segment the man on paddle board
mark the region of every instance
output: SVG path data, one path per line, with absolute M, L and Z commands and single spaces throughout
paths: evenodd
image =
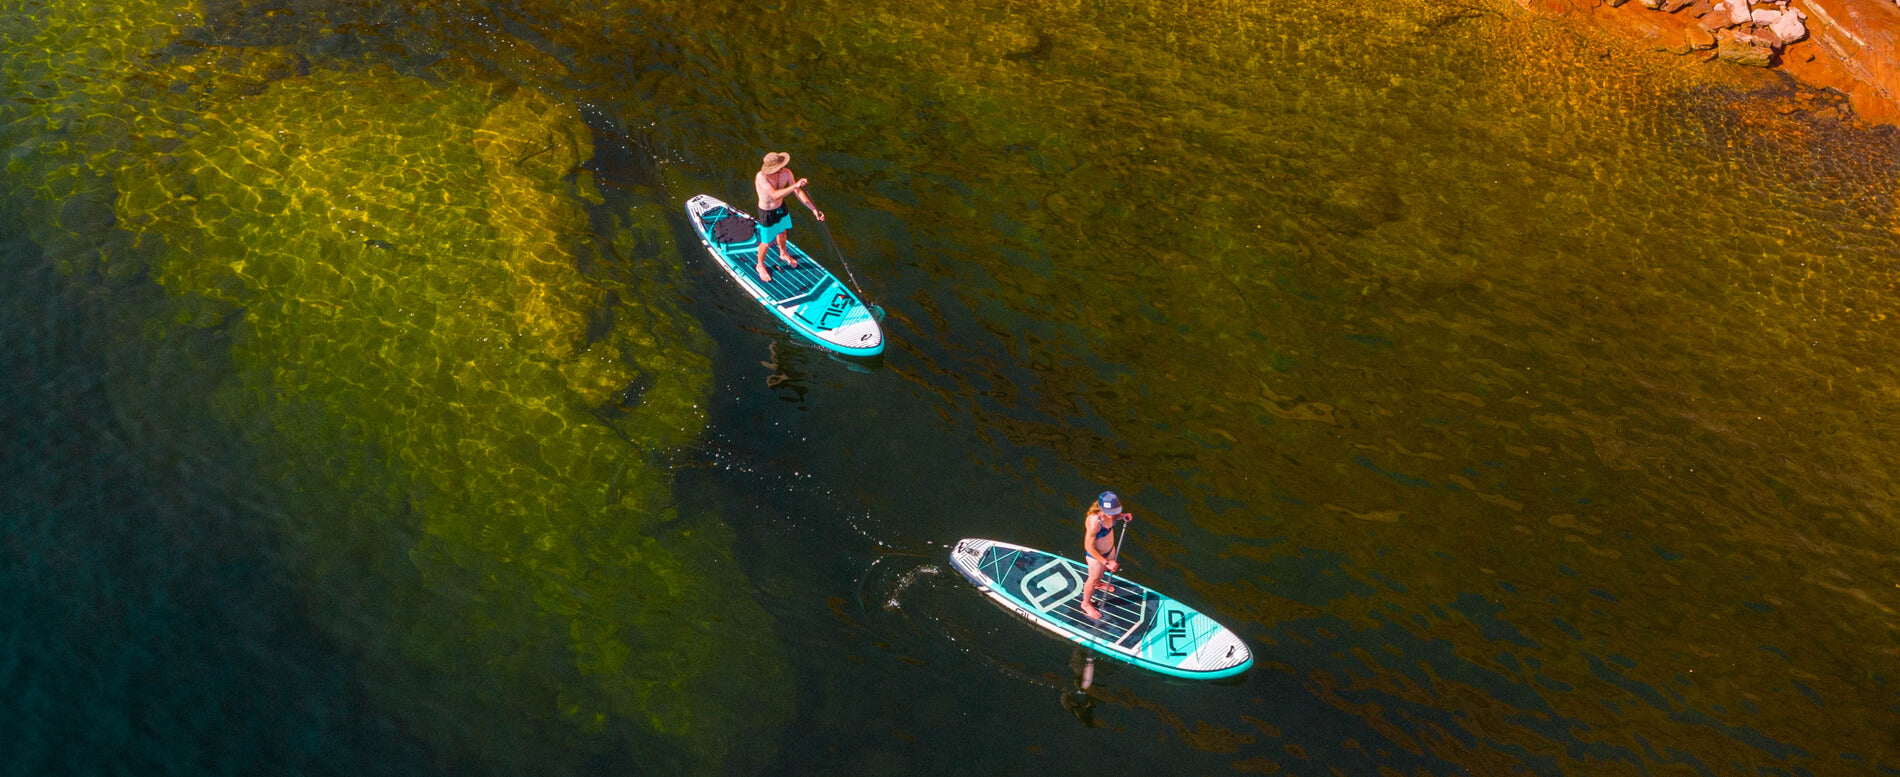
M 1103 491 L 1090 507 L 1085 519 L 1084 548 L 1088 558 L 1089 574 L 1081 593 L 1081 608 L 1090 619 L 1100 619 L 1101 613 L 1092 600 L 1092 594 L 1097 587 L 1106 593 L 1115 591 L 1113 586 L 1103 581 L 1104 574 L 1118 571 L 1119 548 L 1114 531 L 1117 521 L 1133 521 L 1132 514 L 1124 512 L 1120 498 L 1113 491 Z
M 765 259 L 771 246 L 775 241 L 781 256 L 790 267 L 797 267 L 797 261 L 786 245 L 786 233 L 792 226 L 789 209 L 783 201 L 787 195 L 794 194 L 814 215 L 821 222 L 826 218 L 815 206 L 804 190 L 808 179 L 796 178 L 788 168 L 790 155 L 785 152 L 771 152 L 764 155 L 762 168 L 755 177 L 755 187 L 758 197 L 759 219 L 759 244 L 755 269 L 761 280 L 769 282 L 771 277 L 765 266 Z

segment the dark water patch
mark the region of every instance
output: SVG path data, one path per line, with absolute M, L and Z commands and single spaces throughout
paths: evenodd
M 1539 646 L 1508 623 L 1493 617 L 1496 613 L 1504 611 L 1505 607 L 1476 594 L 1461 594 L 1451 608 L 1465 615 L 1478 627 L 1482 636 L 1487 640 L 1512 642 L 1533 649 Z
M 1569 692 L 1574 690 L 1574 686 L 1538 673 L 1534 673 L 1530 676 L 1536 684 L 1554 691 L 1561 693 Z
M 1694 709 L 1679 707 L 1668 700 L 1654 687 L 1611 669 L 1600 659 L 1593 655 L 1585 654 L 1592 672 L 1605 681 L 1622 689 L 1657 710 L 1665 712 L 1673 720 L 1687 724 L 1704 726 L 1721 731 L 1743 743 L 1781 759 L 1792 757 L 1806 758 L 1809 754 L 1801 748 L 1767 738 L 1751 727 L 1726 725 Z
M 1364 468 L 1401 485 L 1419 488 L 1427 488 L 1432 485 L 1427 481 L 1398 472 L 1382 469 L 1369 458 L 1364 456 L 1354 456 L 1354 463 Z
M 376 682 L 319 622 L 309 621 L 269 528 L 274 520 L 227 487 L 249 463 L 214 437 L 152 438 L 149 430 L 126 424 L 101 378 L 140 370 L 142 354 L 116 344 L 109 309 L 136 306 L 133 297 L 102 298 L 74 290 L 33 242 L 15 238 L 0 246 L 0 260 L 13 280 L 0 295 L 0 333 L 6 377 L 0 384 L 0 462 L 0 515 L 8 528 L 0 540 L 0 597 L 8 601 L 0 625 L 7 646 L 0 684 L 14 700 L 0 717 L 15 734 L 8 749 L 9 768 L 24 773 L 176 773 L 433 774 L 480 767 L 445 759 L 364 701 L 362 687 Z
M 1829 706 L 1825 700 L 1812 688 L 1798 680 L 1789 680 L 1790 684 L 1798 691 L 1816 705 L 1825 709 Z

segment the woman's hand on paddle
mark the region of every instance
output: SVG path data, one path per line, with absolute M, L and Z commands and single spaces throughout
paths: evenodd
M 1105 562 L 1104 567 L 1108 573 L 1113 573 L 1119 570 L 1119 562 L 1116 560 L 1109 560 Z
M 825 216 L 823 212 L 815 209 L 814 208 L 813 212 L 815 219 L 819 221 L 825 221 Z

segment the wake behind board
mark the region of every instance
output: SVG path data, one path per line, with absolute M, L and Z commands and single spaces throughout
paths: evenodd
M 962 539 L 951 552 L 951 563 L 962 575 L 1001 606 L 1070 641 L 1127 663 L 1171 676 L 1192 679 L 1216 679 L 1237 675 L 1252 667 L 1252 657 L 1246 644 L 1237 635 L 1186 605 L 1119 576 L 1109 575 L 1104 578 L 1117 589 L 1111 594 L 1098 594 L 1097 603 L 1102 619 L 1089 619 L 1080 609 L 1080 591 L 1087 578 L 1087 565 L 1031 548 L 985 539 Z
M 850 289 L 794 243 L 787 241 L 788 249 L 799 262 L 796 268 L 785 265 L 774 246 L 766 258 L 771 281 L 760 279 L 754 265 L 759 243 L 755 219 L 716 198 L 701 194 L 688 200 L 685 207 L 696 233 L 718 264 L 755 300 L 795 332 L 818 345 L 847 356 L 872 357 L 882 353 L 884 345 L 881 329 L 871 311 Z

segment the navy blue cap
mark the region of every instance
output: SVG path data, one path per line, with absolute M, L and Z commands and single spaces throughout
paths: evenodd
M 1104 513 L 1110 515 L 1119 515 L 1122 511 L 1121 499 L 1113 491 L 1104 491 L 1098 497 L 1096 501 L 1101 507 Z

